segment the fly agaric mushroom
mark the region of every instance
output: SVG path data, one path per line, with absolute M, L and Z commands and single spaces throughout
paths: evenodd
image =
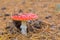
M 20 27 L 21 29 L 21 33 L 25 35 L 27 35 L 27 28 L 26 21 L 36 19 L 39 17 L 37 15 L 32 13 L 27 13 L 29 14 L 20 14 L 12 16 L 13 21 L 14 20 L 18 20 L 19 21 L 20 20 L 22 22 Z

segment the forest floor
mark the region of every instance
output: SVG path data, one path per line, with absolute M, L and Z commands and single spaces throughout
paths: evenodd
M 60 40 L 60 0 L 0 0 L 0 40 Z M 27 22 L 28 31 L 28 35 L 26 36 L 21 34 L 20 30 L 16 28 L 16 27 L 20 24 L 18 20 L 17 23 L 18 23 L 17 25 L 15 21 L 12 20 L 11 17 L 11 16 L 15 14 L 19 14 L 21 12 L 26 13 L 30 13 L 31 12 L 37 14 L 39 18 L 38 19 L 33 21 L 33 19 L 31 22 Z M 15 23 L 14 23 L 12 22 L 15 22 Z

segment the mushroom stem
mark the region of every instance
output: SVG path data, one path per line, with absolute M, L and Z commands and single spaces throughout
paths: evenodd
M 23 35 L 27 35 L 27 30 L 26 21 L 22 21 L 22 23 L 20 27 L 21 28 L 21 32 Z

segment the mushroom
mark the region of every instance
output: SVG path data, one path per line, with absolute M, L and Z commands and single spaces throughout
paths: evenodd
M 20 20 L 21 22 L 21 27 L 20 25 L 21 31 L 21 32 L 23 35 L 27 35 L 27 27 L 26 23 L 27 21 L 37 19 L 39 17 L 35 14 L 31 13 L 26 13 L 28 14 L 23 14 L 13 15 L 12 18 L 14 20 Z

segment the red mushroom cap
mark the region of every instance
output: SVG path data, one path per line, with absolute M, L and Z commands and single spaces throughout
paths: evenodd
M 29 14 L 21 14 L 12 16 L 12 19 L 15 20 L 22 20 L 20 21 L 25 20 L 30 20 L 37 19 L 39 17 L 37 15 L 32 13 L 27 13 Z

